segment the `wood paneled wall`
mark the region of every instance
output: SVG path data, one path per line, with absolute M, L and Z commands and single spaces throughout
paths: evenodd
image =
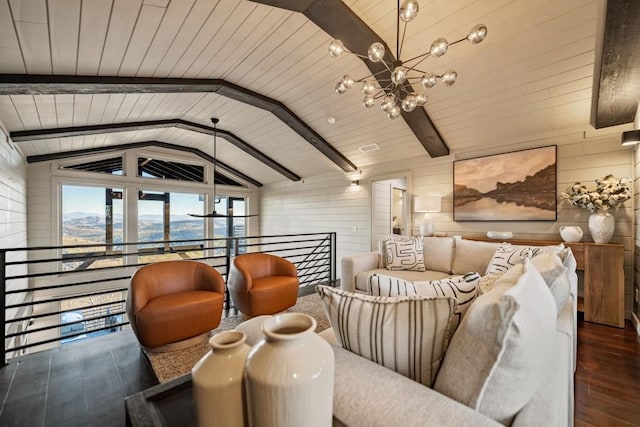
M 0 122 L 0 248 L 27 247 L 27 172 L 26 163 L 20 154 L 14 147 L 12 142 L 6 137 L 7 133 Z M 7 283 L 7 290 L 25 289 L 28 285 L 27 280 L 12 280 Z M 8 266 L 7 275 L 20 275 L 26 273 L 26 266 Z M 23 301 L 25 294 L 18 293 L 7 296 L 6 300 L 7 304 L 15 304 Z M 7 253 L 7 262 L 24 260 L 24 253 Z M 5 313 L 8 319 L 16 316 L 17 310 L 13 309 Z M 4 329 L 13 331 L 23 325 L 10 324 Z
M 614 132 L 604 136 L 586 136 L 581 132 L 568 134 L 496 148 L 480 149 L 474 152 L 458 153 L 434 160 L 421 155 L 410 161 L 380 165 L 375 168 L 362 168 L 359 187 L 353 188 L 349 186 L 352 177 L 339 173 L 306 179 L 300 183 L 283 183 L 265 186 L 261 191 L 262 197 L 261 231 L 266 234 L 311 231 L 337 231 L 338 261 L 343 256 L 370 251 L 370 202 L 371 182 L 374 177 L 410 171 L 412 182 L 411 195 L 438 194 L 442 197 L 442 212 L 433 214 L 437 231 L 466 236 L 484 236 L 488 230 L 513 231 L 517 239 L 560 240 L 559 228 L 564 225 L 579 225 L 585 233 L 583 241 L 591 241 L 587 225 L 589 212 L 583 209 L 575 208 L 559 200 L 557 222 L 454 222 L 452 209 L 453 163 L 455 159 L 463 159 L 555 144 L 558 145 L 558 194 L 576 181 L 581 181 L 589 186 L 595 186 L 595 179 L 610 173 L 618 177 L 634 177 L 633 150 L 620 146 L 620 135 Z M 632 305 L 634 234 L 634 205 L 630 200 L 624 207 L 615 211 L 616 229 L 612 242 L 625 244 L 625 315 L 630 318 Z M 418 234 L 418 225 L 422 214 L 413 213 L 413 234 Z

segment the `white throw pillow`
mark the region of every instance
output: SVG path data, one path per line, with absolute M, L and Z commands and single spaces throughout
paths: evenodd
M 568 273 L 568 269 L 563 264 L 563 262 L 558 253 L 552 252 L 546 252 L 532 258 L 532 263 L 541 275 L 549 288 L 555 300 L 558 311 L 559 313 L 571 294 L 571 285 Z
M 485 294 L 478 297 L 469 309 L 457 331 L 453 336 L 434 386 L 435 390 L 505 425 L 509 425 L 515 416 L 531 399 L 542 386 L 553 358 L 553 347 L 549 344 L 556 338 L 557 311 L 555 302 L 543 278 L 527 258 L 520 276 L 515 284 L 504 281 Z
M 348 292 L 335 288 L 318 285 L 317 289 L 338 342 L 346 349 L 420 383 L 428 387 L 432 385 L 445 353 L 449 337 L 449 329 L 453 316 L 456 303 L 453 298 L 434 298 L 422 296 L 404 297 L 376 297 Z
M 386 239 L 378 241 L 378 268 L 386 268 L 387 248 L 386 244 L 390 241 L 407 241 L 412 239 L 412 236 L 391 234 Z
M 423 252 L 423 243 L 422 238 L 412 238 L 405 240 L 386 240 L 386 268 L 389 270 L 402 270 L 425 271 L 424 257 Z
M 456 328 L 464 314 L 475 298 L 477 294 L 477 288 L 480 277 L 479 273 L 473 272 L 462 276 L 455 276 L 439 280 L 419 282 L 420 281 L 412 282 L 389 276 L 375 274 L 369 277 L 368 289 L 368 293 L 373 296 L 395 297 L 420 295 L 434 297 L 452 297 L 456 299 L 457 305 L 455 310 L 456 318 L 454 329 Z

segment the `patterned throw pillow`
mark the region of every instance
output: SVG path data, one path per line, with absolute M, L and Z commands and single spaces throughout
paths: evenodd
M 378 268 L 386 268 L 387 248 L 387 242 L 392 241 L 390 242 L 399 241 L 409 241 L 414 237 L 405 235 L 390 234 L 386 239 L 378 241 Z
M 493 273 L 504 273 L 512 266 L 523 263 L 525 258 L 530 258 L 547 251 L 554 251 L 563 249 L 565 245 L 539 247 L 531 246 L 515 246 L 505 243 L 497 249 L 488 265 L 485 275 Z
M 450 333 L 449 328 L 456 304 L 454 298 L 434 298 L 422 296 L 404 297 L 376 297 L 344 291 L 340 289 L 318 285 L 317 289 L 337 339 L 341 346 L 348 350 L 422 384 L 428 387 L 432 385 L 445 353 Z
M 448 278 L 438 280 L 421 282 L 412 282 L 384 275 L 373 275 L 369 277 L 368 292 L 373 296 L 397 297 L 398 296 L 413 296 L 417 295 L 433 297 L 452 297 L 456 299 L 457 303 L 455 310 L 456 318 L 453 327 L 456 328 L 466 311 L 477 295 L 477 287 L 481 276 L 476 271 L 462 276 L 455 276 Z
M 386 240 L 386 268 L 389 270 L 402 270 L 425 271 L 424 257 L 423 252 L 423 243 L 422 238 L 412 238 L 405 240 Z

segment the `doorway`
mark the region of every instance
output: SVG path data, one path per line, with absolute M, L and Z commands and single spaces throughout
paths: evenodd
M 410 180 L 410 172 L 406 172 L 393 175 L 377 177 L 372 179 L 371 186 L 371 250 L 378 250 L 378 241 L 386 239 L 391 234 L 411 235 L 411 206 L 409 194 Z

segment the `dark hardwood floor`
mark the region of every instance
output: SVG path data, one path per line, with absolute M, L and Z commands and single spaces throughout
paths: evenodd
M 130 329 L 125 331 L 76 343 L 70 343 L 58 349 L 21 357 L 0 368 L 0 426 L 125 426 L 125 397 L 156 384 L 156 380 Z M 596 325 L 580 321 L 578 327 L 578 360 L 575 381 L 576 387 L 575 398 L 576 402 L 575 417 L 577 427 L 640 426 L 640 339 L 629 322 L 624 329 Z
M 624 329 L 594 324 L 580 321 L 578 325 L 578 358 L 575 379 L 575 427 L 632 426 L 640 426 L 640 338 L 628 320 Z

